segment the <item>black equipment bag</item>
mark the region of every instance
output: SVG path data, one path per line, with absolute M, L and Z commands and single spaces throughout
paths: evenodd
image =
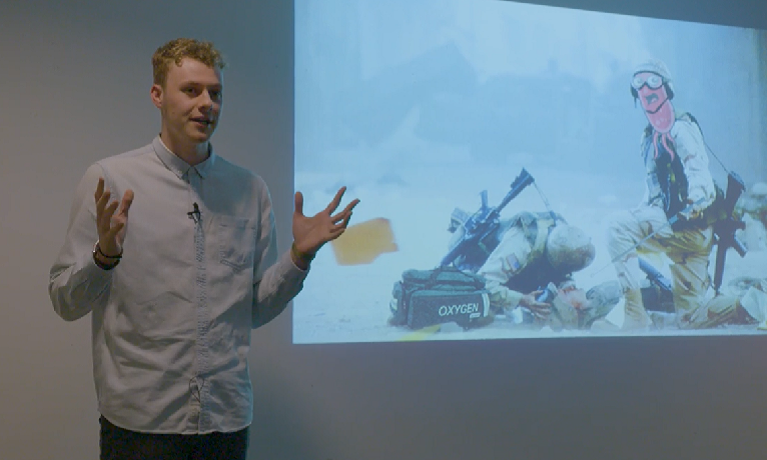
M 452 266 L 445 266 L 430 270 L 408 270 L 403 272 L 402 279 L 394 284 L 390 306 L 392 315 L 391 323 L 395 325 L 405 325 L 410 328 L 417 329 L 441 323 L 454 322 L 467 329 L 476 325 L 480 319 L 490 315 L 490 303 L 488 293 L 485 289 L 484 279 L 478 275 L 460 270 Z

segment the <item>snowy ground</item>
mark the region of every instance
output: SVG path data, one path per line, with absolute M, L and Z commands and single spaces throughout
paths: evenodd
M 596 260 L 574 277 L 580 288 L 587 289 L 615 277 L 606 251 L 604 221 L 612 212 L 634 206 L 642 198 L 642 182 L 554 169 L 549 165 L 511 158 L 506 164 L 492 167 L 457 161 L 441 167 L 412 167 L 396 174 L 375 171 L 367 178 L 324 175 L 298 176 L 296 187 L 306 195 L 306 212 L 324 207 L 340 183 L 350 186 L 346 198 L 360 197 L 361 203 L 353 215 L 356 223 L 383 216 L 391 221 L 399 251 L 382 255 L 371 264 L 355 266 L 338 266 L 331 247 L 324 248 L 317 257 L 302 292 L 293 303 L 294 343 L 383 342 L 403 340 L 462 340 L 543 337 L 594 336 L 590 331 L 568 331 L 563 332 L 519 330 L 509 322 L 498 320 L 486 327 L 465 331 L 453 324 L 447 324 L 429 333 L 414 335 L 411 329 L 387 326 L 392 287 L 406 269 L 433 269 L 446 253 L 450 234 L 446 231 L 451 213 L 456 206 L 473 213 L 479 206 L 479 192 L 488 189 L 490 206 L 500 201 L 523 166 L 530 172 L 556 212 L 591 235 L 597 249 Z M 733 251 L 729 251 L 725 273 L 724 286 L 733 278 L 744 275 L 767 278 L 767 251 L 751 251 L 744 260 Z M 520 211 L 545 211 L 544 203 L 531 185 L 508 205 L 501 216 L 508 217 Z M 763 333 L 754 326 L 731 326 L 703 331 L 656 331 L 649 335 L 734 335 Z

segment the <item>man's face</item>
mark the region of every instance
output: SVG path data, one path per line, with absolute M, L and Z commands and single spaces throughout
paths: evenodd
M 222 77 L 220 71 L 194 59 L 184 58 L 180 66 L 171 62 L 164 87 L 155 84 L 151 90 L 153 102 L 160 109 L 163 125 L 163 135 L 171 138 L 162 140 L 176 147 L 182 147 L 205 143 L 210 139 L 217 125 L 222 106 Z
M 632 81 L 632 85 L 637 92 L 641 104 L 645 111 L 650 114 L 656 113 L 659 109 L 667 100 L 668 96 L 662 77 L 652 72 L 640 72 L 635 75 Z
M 576 287 L 573 285 L 562 288 L 558 291 L 563 300 L 573 306 L 576 310 L 580 310 L 584 308 L 588 305 L 588 300 L 585 291 Z

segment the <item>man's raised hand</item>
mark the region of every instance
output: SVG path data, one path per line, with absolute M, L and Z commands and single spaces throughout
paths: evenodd
M 295 207 L 293 217 L 292 228 L 295 247 L 299 253 L 312 256 L 326 243 L 339 237 L 346 229 L 354 208 L 359 202 L 358 198 L 353 200 L 341 212 L 333 214 L 338 207 L 347 187 L 342 187 L 325 209 L 311 217 L 303 215 L 303 196 L 301 192 L 295 192 Z
M 107 256 L 114 256 L 122 253 L 122 245 L 124 241 L 126 232 L 128 216 L 128 212 L 134 197 L 134 192 L 130 189 L 126 190 L 121 202 L 113 201 L 110 202 L 111 194 L 110 190 L 105 188 L 104 178 L 100 178 L 97 187 L 94 197 L 96 205 L 96 220 L 99 242 L 98 240 L 99 247 L 102 253 Z

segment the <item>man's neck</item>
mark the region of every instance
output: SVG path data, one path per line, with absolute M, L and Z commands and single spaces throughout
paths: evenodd
M 184 145 L 181 143 L 174 143 L 170 140 L 170 136 L 164 135 L 161 132 L 160 139 L 164 146 L 172 153 L 183 160 L 191 166 L 195 166 L 207 160 L 210 154 L 210 145 L 208 141 L 200 144 L 192 144 Z

